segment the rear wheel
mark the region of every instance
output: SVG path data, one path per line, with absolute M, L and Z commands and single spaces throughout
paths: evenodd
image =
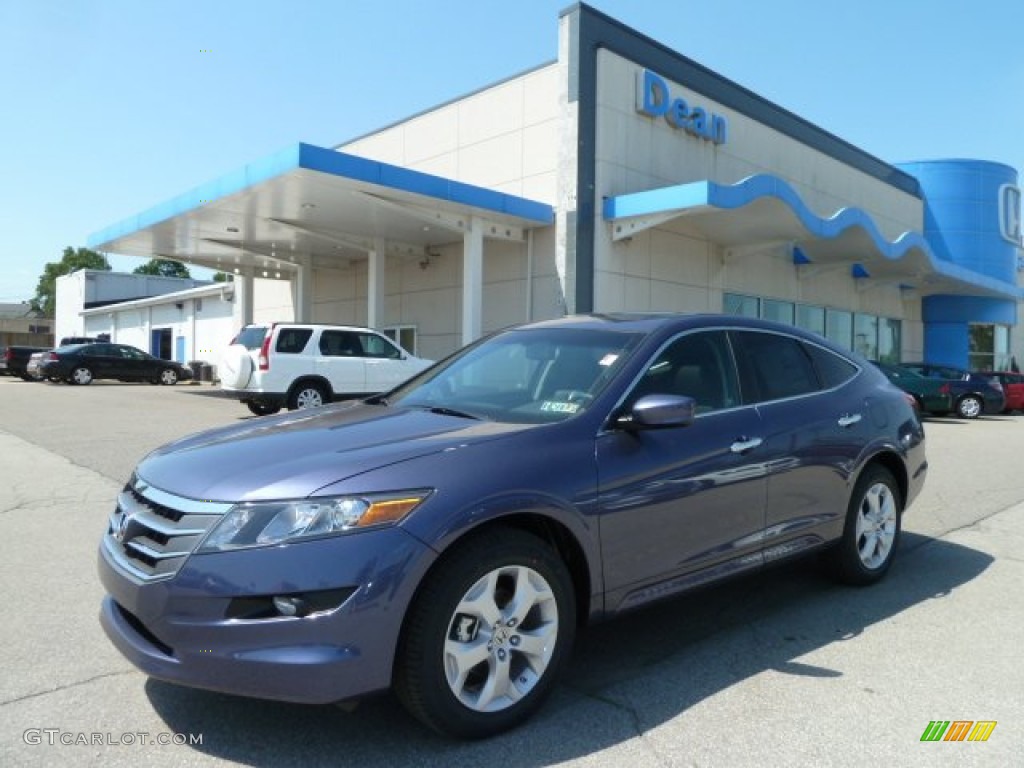
M 68 378 L 69 383 L 72 383 L 78 385 L 89 385 L 93 380 L 93 374 L 89 368 L 85 366 L 77 366 L 72 371 Z
M 325 389 L 322 384 L 312 383 L 304 383 L 297 386 L 289 397 L 288 406 L 289 410 L 303 409 L 321 406 L 329 401 Z
M 280 406 L 254 401 L 247 401 L 246 404 L 250 412 L 258 416 L 271 415 L 280 411 Z
M 396 661 L 394 687 L 405 707 L 418 719 L 441 733 L 464 738 L 483 738 L 516 726 L 532 714 L 550 692 L 561 668 L 568 658 L 575 633 L 575 599 L 570 575 L 556 552 L 537 537 L 515 529 L 501 528 L 476 536 L 455 547 L 430 574 L 409 611 Z
M 834 564 L 837 577 L 843 582 L 859 586 L 871 584 L 882 578 L 890 567 L 897 548 L 901 526 L 902 501 L 898 485 L 890 472 L 880 465 L 868 466 L 857 481 L 849 503 L 844 532 L 836 550 Z

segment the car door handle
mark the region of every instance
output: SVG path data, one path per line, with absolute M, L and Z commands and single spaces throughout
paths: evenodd
M 730 450 L 734 453 L 741 454 L 745 453 L 761 445 L 763 441 L 761 438 L 753 437 L 755 438 L 739 438 L 730 446 Z
M 856 414 L 848 414 L 841 416 L 838 420 L 838 424 L 840 427 L 847 428 L 861 421 L 862 415 L 858 413 Z

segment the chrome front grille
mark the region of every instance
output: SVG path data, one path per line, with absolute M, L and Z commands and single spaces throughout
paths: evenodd
M 173 577 L 210 528 L 232 505 L 228 503 L 201 501 L 177 496 L 154 488 L 134 476 L 117 497 L 116 508 L 109 518 L 107 531 L 102 542 L 113 563 L 139 581 L 151 582 Z

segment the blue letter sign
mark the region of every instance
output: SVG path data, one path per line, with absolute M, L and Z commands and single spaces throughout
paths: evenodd
M 1021 205 L 1022 195 L 1021 188 L 1008 184 L 1003 184 L 999 190 L 999 218 L 1000 232 L 1003 238 L 1020 246 L 1022 245 Z
M 725 117 L 707 111 L 699 106 L 692 107 L 682 97 L 672 98 L 666 81 L 649 70 L 641 70 L 637 75 L 636 108 L 638 112 L 653 117 L 663 117 L 674 128 L 683 130 L 694 136 L 710 141 L 715 144 L 724 144 L 727 139 L 727 122 Z

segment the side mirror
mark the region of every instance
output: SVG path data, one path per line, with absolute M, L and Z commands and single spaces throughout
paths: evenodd
M 636 430 L 687 427 L 693 423 L 696 413 L 696 402 L 692 397 L 662 394 L 653 394 L 642 397 L 634 403 L 631 410 L 620 415 L 615 421 L 616 426 L 629 430 Z

